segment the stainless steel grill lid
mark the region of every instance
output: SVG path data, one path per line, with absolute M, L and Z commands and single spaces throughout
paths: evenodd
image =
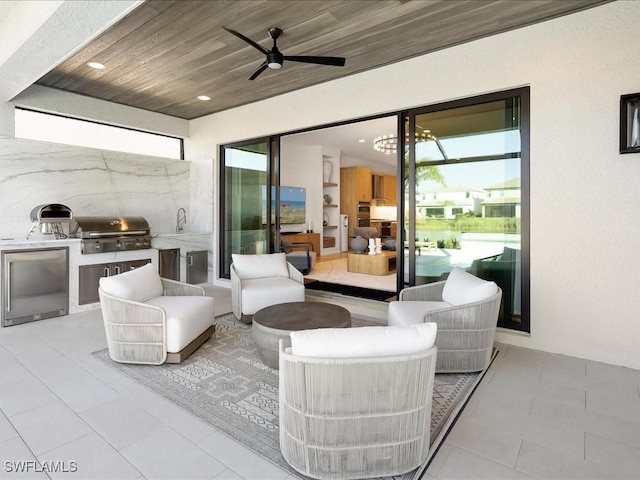
M 126 237 L 133 236 L 146 236 L 150 234 L 150 228 L 148 222 L 144 217 L 129 216 L 114 217 L 106 216 L 84 216 L 82 217 L 74 217 L 71 223 L 70 230 L 71 235 L 85 239 L 92 238 Z
M 30 214 L 31 221 L 35 223 L 68 223 L 72 220 L 73 216 L 71 209 L 65 205 L 59 204 L 42 204 L 44 205 L 39 205 L 33 208 Z

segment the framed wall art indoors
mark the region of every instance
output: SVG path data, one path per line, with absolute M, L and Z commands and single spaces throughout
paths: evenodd
M 640 153 L 640 93 L 622 95 L 620 98 L 620 153 Z

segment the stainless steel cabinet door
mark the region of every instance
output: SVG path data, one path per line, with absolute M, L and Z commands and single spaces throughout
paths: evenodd
M 64 315 L 68 313 L 69 300 L 68 289 L 68 247 L 31 249 L 8 251 L 2 253 L 2 326 L 8 326 L 15 325 L 32 321 Z
M 81 305 L 98 302 L 99 300 L 98 290 L 100 278 L 110 276 L 111 274 L 110 264 L 97 264 L 95 265 L 84 265 L 79 267 L 79 304 Z
M 177 249 L 164 249 L 158 250 L 159 260 L 159 272 L 160 276 L 167 279 L 180 281 L 180 249 L 176 248 Z
M 204 250 L 202 251 L 195 251 L 187 252 L 186 257 L 187 268 L 186 281 L 187 283 L 192 284 L 206 283 L 208 280 L 208 251 Z

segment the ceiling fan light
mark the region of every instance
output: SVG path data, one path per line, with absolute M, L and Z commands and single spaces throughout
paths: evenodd
M 272 49 L 267 55 L 266 62 L 268 67 L 272 69 L 278 69 L 282 68 L 283 63 L 284 59 L 283 56 L 277 49 L 274 44 L 274 46 Z

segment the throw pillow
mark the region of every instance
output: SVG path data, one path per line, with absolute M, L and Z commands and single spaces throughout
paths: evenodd
M 450 273 L 444 285 L 442 296 L 442 300 L 456 306 L 475 302 L 487 299 L 497 293 L 497 285 L 493 282 L 487 281 L 479 278 L 459 268 L 454 268 Z
M 144 303 L 148 300 L 163 295 L 163 286 L 159 275 L 154 266 L 150 263 L 142 267 L 113 276 L 100 278 L 99 283 L 102 290 L 108 294 L 118 298 Z
M 284 253 L 274 253 L 272 254 L 232 254 L 232 260 L 234 268 L 241 279 L 253 279 L 271 277 L 289 277 L 289 272 L 286 257 Z
M 291 342 L 291 353 L 294 355 L 321 358 L 353 358 L 407 355 L 427 350 L 433 347 L 437 331 L 437 323 L 422 323 L 417 325 L 401 326 L 376 326 L 352 328 L 328 328 L 296 331 L 290 332 Z

